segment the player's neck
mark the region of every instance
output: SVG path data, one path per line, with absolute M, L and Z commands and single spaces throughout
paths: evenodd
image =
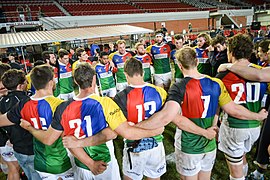
M 195 78 L 195 79 L 204 77 L 204 75 L 198 72 L 197 68 L 193 68 L 195 69 L 190 69 L 188 70 L 184 69 L 182 70 L 184 77 L 188 77 Z
M 53 95 L 53 91 L 49 89 L 39 89 L 41 90 L 36 90 L 36 92 L 33 96 L 33 98 L 42 98 L 48 96 L 52 96 Z
M 130 85 L 139 86 L 146 84 L 145 83 L 143 79 L 143 77 L 135 77 L 133 78 L 129 78 L 128 82 Z
M 85 89 L 79 89 L 79 93 L 76 97 L 80 99 L 83 98 L 87 97 L 94 93 L 94 91 L 92 87 L 89 87 Z
M 233 64 L 237 62 L 248 61 L 248 59 L 244 58 L 240 59 L 235 59 Z

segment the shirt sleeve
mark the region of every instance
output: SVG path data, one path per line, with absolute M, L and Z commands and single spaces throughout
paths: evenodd
M 106 120 L 112 130 L 114 130 L 120 125 L 127 120 L 120 108 L 111 98 L 106 97 L 103 99 L 103 103 L 101 103 L 105 114 Z
M 219 85 L 221 89 L 221 93 L 219 97 L 219 106 L 221 106 L 221 107 L 227 104 L 232 101 L 232 100 L 225 86 L 221 80 L 216 78 L 213 79 L 219 84 Z
M 63 109 L 64 103 L 61 104 L 57 107 L 55 112 L 54 115 L 51 125 L 51 127 L 55 129 L 60 131 L 64 131 L 64 129 L 61 123 L 61 118 L 63 113 Z
M 122 91 L 118 93 L 117 93 L 113 100 L 114 100 L 115 103 L 119 106 L 122 111 L 122 112 L 125 116 L 126 118 L 127 116 L 127 104 L 124 102 L 127 102 L 126 95 L 125 90 L 126 92 L 126 89 Z
M 16 104 L 13 108 L 9 109 L 11 110 L 7 112 L 7 118 L 8 118 L 10 122 L 17 124 L 20 124 L 20 119 L 22 118 L 21 111 L 23 109 L 24 105 L 26 102 L 24 101 L 20 101 L 20 102 Z
M 146 50 L 147 53 L 151 54 L 151 51 L 152 45 L 151 45 L 147 47 Z
M 176 101 L 181 107 L 182 102 L 184 98 L 185 90 L 185 81 L 181 80 L 182 81 L 178 83 L 174 83 L 171 87 L 168 92 L 168 95 L 167 102 L 170 101 Z
M 151 85 L 153 84 L 149 84 L 149 86 L 154 87 L 159 94 L 160 94 L 162 100 L 162 104 L 163 106 L 166 101 L 167 97 L 167 93 L 163 88 L 156 86 Z

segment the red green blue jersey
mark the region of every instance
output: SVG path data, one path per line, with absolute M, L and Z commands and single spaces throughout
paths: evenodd
M 73 92 L 73 85 L 72 68 L 70 63 L 69 63 L 66 65 L 60 62 L 59 63 L 59 76 L 58 80 L 59 93 L 62 94 L 67 94 Z
M 144 81 L 147 82 L 151 82 L 151 73 L 150 66 L 152 63 L 152 59 L 150 55 L 146 53 L 147 54 L 141 55 L 143 56 L 138 55 L 138 54 L 133 57 L 135 58 L 142 62 L 144 73 Z
M 175 78 L 183 78 L 184 77 L 178 65 L 178 63 L 176 59 L 175 54 L 177 50 L 175 49 L 171 51 L 171 55 L 170 56 L 174 63 L 175 74 Z
M 14 108 L 9 112 L 7 114 L 8 119 L 12 122 L 18 124 L 20 123 L 20 119 L 24 119 L 28 121 L 34 128 L 42 130 L 47 130 L 52 122 L 53 116 L 57 107 L 57 106 L 63 101 L 53 96 L 43 97 L 45 98 L 36 99 L 32 98 L 26 101 L 22 101 Z M 60 138 L 54 142 L 51 146 L 45 145 L 34 137 L 33 145 L 34 143 L 34 168 L 39 171 L 48 173 L 53 174 L 59 174 L 67 171 L 72 167 L 70 161 L 69 157 L 65 148 L 63 147 L 62 138 Z
M 123 55 L 121 54 L 117 51 L 117 52 L 110 54 L 109 57 L 113 62 L 116 68 L 117 68 L 116 77 L 116 82 L 119 83 L 123 83 L 127 82 L 126 78 L 124 74 L 124 63 L 128 60 L 133 56 L 130 52 L 127 52 L 124 54 Z
M 153 65 L 155 72 L 155 74 L 164 74 L 170 72 L 171 72 L 170 63 L 170 55 L 171 49 L 169 45 L 167 44 L 160 44 L 162 45 L 154 44 L 156 45 L 152 45 L 146 48 L 147 52 L 151 54 L 153 58 Z
M 162 88 L 155 86 L 151 84 L 144 84 L 146 85 L 136 86 L 129 85 L 127 88 L 120 92 L 115 96 L 114 100 L 119 106 L 123 112 L 128 121 L 136 124 L 151 117 L 154 113 L 160 111 L 166 99 L 167 95 L 166 91 Z M 154 138 L 159 142 L 162 141 L 163 136 L 159 135 Z
M 99 81 L 100 88 L 103 92 L 103 90 L 107 90 L 113 88 L 115 88 L 116 87 L 115 82 L 112 71 L 111 70 L 109 65 L 110 65 L 109 63 L 105 65 L 100 63 L 98 63 L 95 68 L 96 73 Z
M 181 107 L 182 111 L 182 115 L 188 118 L 192 121 L 198 126 L 202 128 L 206 129 L 212 126 L 213 122 L 218 106 L 222 106 L 232 101 L 224 85 L 218 78 L 213 78 L 206 76 L 199 79 L 189 77 L 185 77 L 182 81 L 173 85 L 170 89 L 168 93 L 168 97 L 167 101 L 176 101 Z M 216 147 L 215 139 L 209 141 L 207 138 L 182 130 L 181 139 L 181 151 L 190 154 L 200 154 L 213 151 Z
M 198 58 L 199 63 L 197 67 L 198 71 L 203 74 L 210 75 L 211 75 L 212 70 L 208 55 L 208 50 L 199 48 L 197 47 L 195 47 L 196 55 L 197 60 Z
M 79 99 L 75 97 L 66 102 L 63 103 L 57 108 L 52 125 L 52 129 L 53 128 L 60 131 L 64 131 L 64 135 L 72 135 L 79 139 L 85 138 L 96 134 L 101 131 L 109 125 L 112 130 L 116 129 L 120 124 L 126 121 L 125 117 L 118 106 L 114 102 L 114 101 L 107 97 L 100 97 L 95 94 L 89 96 L 82 99 Z M 85 147 L 84 146 L 84 150 L 93 160 L 97 161 L 101 160 L 108 163 L 111 159 L 109 150 L 106 143 L 97 146 Z M 81 162 L 75 158 L 76 165 L 87 170 L 89 168 Z
M 266 93 L 267 87 L 267 83 L 249 81 L 229 71 L 228 71 L 217 74 L 217 78 L 221 79 L 230 95 L 230 96 L 235 103 L 243 106 L 253 112 L 259 112 L 261 109 L 261 102 L 265 93 Z M 229 127 L 236 128 L 252 128 L 261 126 L 259 121 L 250 119 L 251 120 L 241 120 L 236 118 L 229 115 L 228 114 L 227 122 L 228 120 Z

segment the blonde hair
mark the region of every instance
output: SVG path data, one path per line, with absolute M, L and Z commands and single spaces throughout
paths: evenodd
M 197 66 L 197 62 L 195 49 L 194 49 L 190 47 L 184 47 L 179 50 L 177 50 L 175 56 L 178 62 L 179 63 L 184 67 L 182 68 L 189 69 L 193 68 Z
M 139 46 L 144 46 L 144 44 L 139 42 L 135 44 L 135 49 L 138 49 Z
M 118 40 L 116 43 L 117 45 L 122 44 L 124 43 L 126 46 L 126 41 L 124 40 Z

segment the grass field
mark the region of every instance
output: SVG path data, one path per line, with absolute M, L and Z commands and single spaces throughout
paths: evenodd
M 212 173 L 212 177 L 216 180 L 228 180 L 229 172 L 223 154 L 220 152 L 217 153 L 217 158 Z M 170 154 L 174 152 L 174 141 L 175 127 L 173 124 L 169 124 L 168 127 L 167 125 L 163 134 L 164 138 L 164 141 L 163 141 L 166 153 L 166 155 Z M 163 180 L 178 180 L 181 178 L 180 177 L 176 170 L 175 165 L 174 163 L 170 163 L 168 164 L 167 165 L 167 172 L 160 178 Z M 122 158 L 123 140 L 121 137 L 118 137 L 114 142 L 116 154 L 120 168 L 121 169 L 122 162 Z M 255 167 L 252 162 L 252 156 L 253 156 L 255 152 L 255 148 L 253 148 L 252 152 L 246 157 L 248 157 L 249 167 L 249 172 L 253 171 Z M 0 180 L 5 180 L 6 176 L 2 173 L 0 173 Z M 267 172 L 265 178 L 266 180 L 270 180 L 270 172 Z

